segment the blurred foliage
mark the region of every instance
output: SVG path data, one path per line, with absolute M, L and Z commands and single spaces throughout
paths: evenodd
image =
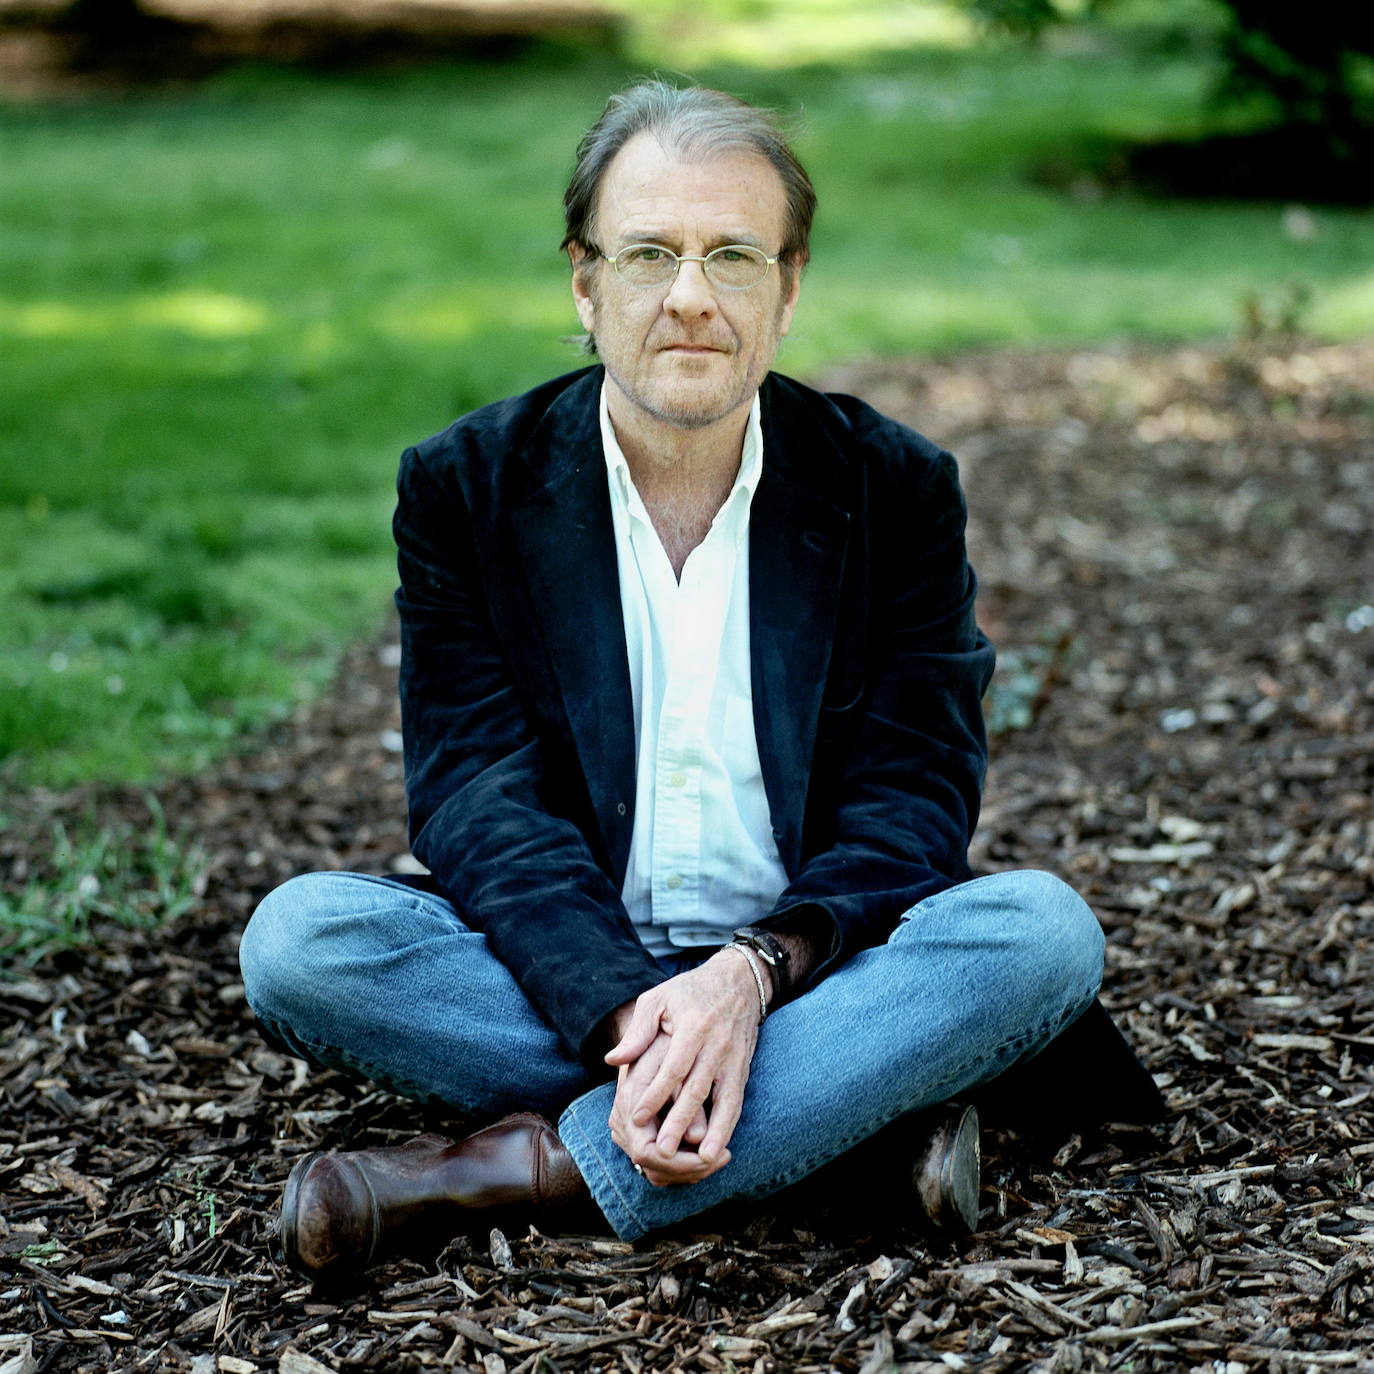
M 981 23 L 989 29 L 1023 39 L 1036 39 L 1051 25 L 1080 18 L 1086 6 L 1070 6 L 1067 0 L 968 0 L 969 6 Z M 1100 9 L 1100 0 L 1094 0 L 1091 6 L 1093 13 Z
M 1318 129 L 1352 153 L 1374 133 L 1374 4 L 1334 0 L 1308 0 L 1298 5 L 1289 0 L 1218 0 L 1229 14 L 1220 39 L 1226 74 L 1222 92 L 1238 100 L 1258 100 L 1279 122 Z M 1365 164 L 1366 176 L 1374 172 L 1374 166 Z
M 1220 66 L 1213 92 L 1219 104 L 1255 114 L 1261 122 L 1303 130 L 1321 139 L 1340 160 L 1351 162 L 1374 153 L 1374 4 L 1335 0 L 1311 0 L 1301 4 L 1281 0 L 1166 0 L 1147 10 L 1153 24 L 1169 24 L 1210 46 Z M 1023 38 L 1035 38 L 1050 26 L 1131 8 L 1131 0 L 964 0 L 984 25 Z M 1366 177 L 1370 174 L 1370 163 L 1363 162 Z
M 810 62 L 834 66 L 921 46 L 968 47 L 978 35 L 965 10 L 948 0 L 705 0 L 688 4 L 681 0 L 604 0 L 625 17 L 627 57 L 675 72 L 728 62 L 775 70 Z

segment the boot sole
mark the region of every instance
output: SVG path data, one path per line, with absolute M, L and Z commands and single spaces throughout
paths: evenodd
M 948 1124 L 943 1125 L 932 1138 L 930 1150 L 916 1162 L 911 1181 L 923 1215 L 921 1228 L 947 1238 L 976 1232 L 979 1218 L 978 1200 L 981 1176 L 980 1122 L 976 1108 L 970 1105 L 951 1110 Z M 935 1150 L 939 1151 L 937 1173 L 932 1166 L 936 1165 Z

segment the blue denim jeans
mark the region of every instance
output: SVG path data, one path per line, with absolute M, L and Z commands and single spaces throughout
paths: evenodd
M 1048 873 L 1026 870 L 981 877 L 930 897 L 905 914 L 885 944 L 864 951 L 763 1023 L 729 1165 L 700 1183 L 657 1188 L 638 1175 L 609 1135 L 614 1083 L 597 1079 L 565 1049 L 479 933 L 466 927 L 448 901 L 392 881 L 350 873 L 319 873 L 293 879 L 266 897 L 244 932 L 240 955 L 248 1003 L 271 1032 L 302 1056 L 370 1078 L 408 1097 L 445 1103 L 474 1120 L 529 1109 L 553 1118 L 604 1216 L 621 1239 L 633 1239 L 729 1200 L 762 1198 L 797 1181 L 898 1118 L 968 1091 L 1042 1048 L 1089 1006 L 1101 980 L 1104 938 L 1092 912 L 1075 892 Z M 664 963 L 674 973 L 711 953 L 704 949 Z

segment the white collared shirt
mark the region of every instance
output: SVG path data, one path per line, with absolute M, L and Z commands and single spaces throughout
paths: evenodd
M 754 729 L 750 669 L 748 574 L 750 505 L 762 471 L 760 404 L 756 396 L 748 419 L 738 476 L 702 543 L 687 556 L 679 582 L 636 487 L 612 426 L 603 382 L 600 417 L 612 508 L 637 745 L 634 826 L 622 898 L 640 937 L 651 954 L 662 955 L 676 948 L 721 943 L 729 931 L 765 916 L 787 881 L 775 844 Z

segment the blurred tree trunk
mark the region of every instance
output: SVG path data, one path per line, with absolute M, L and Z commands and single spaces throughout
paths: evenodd
M 114 71 L 153 76 L 171 61 L 174 67 L 194 28 L 172 17 L 149 12 L 140 0 L 72 0 L 52 26 L 68 43 L 67 63 L 77 70 Z
M 74 0 L 63 13 L 61 27 L 68 32 L 93 37 L 115 38 L 156 22 L 141 5 L 140 0 Z

